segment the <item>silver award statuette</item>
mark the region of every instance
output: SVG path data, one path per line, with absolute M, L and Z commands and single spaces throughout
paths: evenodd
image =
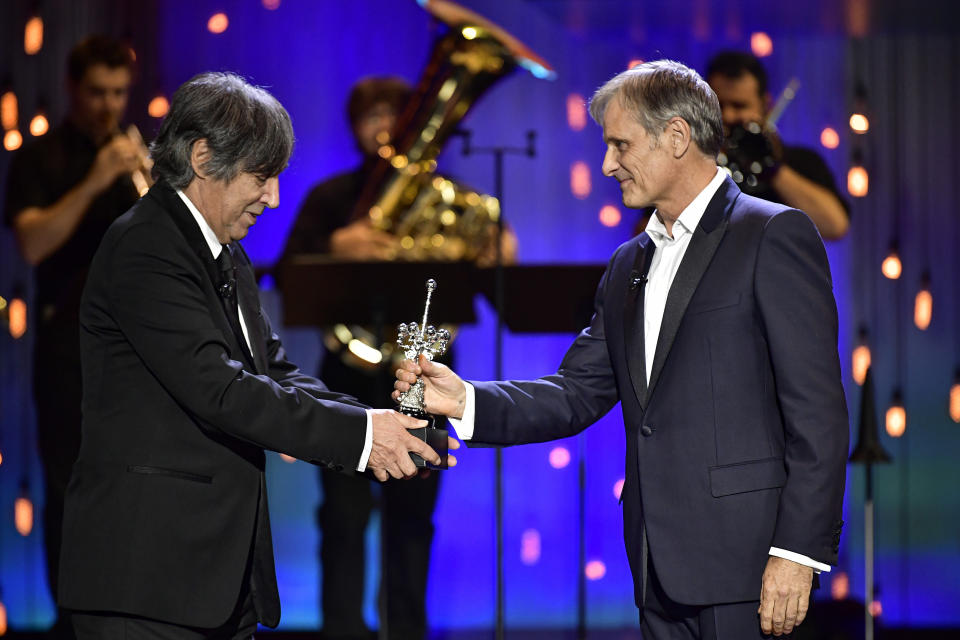
M 432 295 L 437 287 L 435 279 L 428 279 L 426 284 L 427 296 L 422 321 L 419 326 L 416 322 L 398 325 L 397 344 L 404 352 L 406 358 L 416 361 L 422 353 L 429 361 L 445 353 L 450 339 L 450 333 L 445 329 L 439 329 L 427 324 Z M 418 454 L 410 453 L 411 457 L 417 466 L 443 469 L 447 468 L 448 430 L 437 427 L 442 420 L 426 412 L 424 402 L 424 384 L 419 378 L 410 389 L 399 397 L 399 412 L 428 422 L 428 426 L 420 429 L 410 430 L 411 434 L 427 442 L 441 457 L 441 464 L 436 466 L 426 463 Z

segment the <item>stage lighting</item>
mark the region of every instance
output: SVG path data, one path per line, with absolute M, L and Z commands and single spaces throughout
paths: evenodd
M 585 100 L 583 96 L 576 93 L 572 93 L 566 98 L 567 117 L 568 125 L 572 131 L 581 131 L 587 126 L 587 112 Z
M 607 205 L 602 207 L 599 213 L 599 219 L 602 224 L 607 227 L 614 227 L 620 224 L 621 218 L 621 214 L 618 208 L 612 205 Z
M 15 129 L 17 125 L 18 117 L 18 103 L 16 95 L 12 90 L 8 90 L 0 96 L 0 123 L 5 131 Z
M 751 36 L 750 41 L 751 51 L 759 58 L 767 57 L 773 53 L 773 45 L 772 40 L 769 35 L 763 32 L 754 32 Z
M 534 565 L 539 561 L 541 554 L 541 537 L 539 532 L 535 529 L 527 529 L 522 533 L 521 540 L 521 562 L 525 565 L 530 566 Z
M 902 264 L 899 256 L 897 244 L 893 243 L 890 248 L 888 254 L 883 261 L 881 265 L 881 270 L 884 276 L 891 280 L 895 280 L 899 278 L 902 272 Z
M 868 335 L 865 327 L 861 327 L 858 333 L 857 345 L 852 352 L 852 374 L 856 384 L 863 385 L 867 371 L 871 364 L 871 352 L 868 343 Z
M 828 149 L 834 149 L 838 147 L 840 140 L 837 131 L 831 127 L 825 127 L 821 132 L 820 139 L 822 146 Z
M 29 130 L 32 135 L 36 137 L 44 135 L 49 129 L 49 124 L 46 117 L 42 111 L 39 111 L 32 119 L 29 125 Z
M 617 480 L 613 488 L 613 493 L 615 498 L 619 501 L 622 495 L 622 492 L 625 480 L 622 478 Z
M 869 175 L 866 169 L 862 166 L 858 165 L 854 165 L 848 170 L 847 181 L 847 189 L 851 196 L 856 197 L 864 197 L 868 194 L 869 188 Z
M 585 565 L 585 574 L 588 580 L 594 581 L 602 579 L 606 573 L 606 568 L 605 563 L 599 560 L 592 560 Z
M 156 95 L 150 102 L 148 106 L 148 114 L 154 118 L 162 118 L 169 112 L 169 101 L 164 95 Z
M 549 454 L 549 465 L 555 469 L 562 469 L 569 465 L 571 459 L 571 455 L 568 449 L 562 446 L 559 446 L 552 449 Z
M 855 113 L 850 116 L 849 123 L 850 128 L 854 133 L 861 134 L 866 133 L 869 129 L 869 119 L 862 113 Z
M 24 50 L 27 55 L 34 55 L 39 52 L 43 44 L 44 27 L 42 18 L 38 16 L 33 16 L 26 22 L 24 33 Z
M 221 34 L 228 28 L 229 22 L 227 15 L 225 13 L 221 12 L 213 15 L 209 18 L 207 25 L 208 31 L 215 34 Z
M 916 327 L 920 330 L 926 330 L 929 326 L 932 319 L 932 315 L 933 299 L 931 290 L 930 275 L 926 270 L 921 277 L 920 288 L 915 297 L 914 320 Z
M 953 383 L 949 392 L 949 414 L 952 421 L 956 423 L 960 423 L 960 368 L 955 373 Z
M 577 161 L 571 165 L 570 176 L 570 186 L 572 194 L 579 199 L 586 199 L 590 194 L 592 189 L 590 169 L 586 163 L 582 161 Z
M 16 530 L 20 535 L 25 537 L 29 535 L 32 531 L 34 523 L 34 509 L 33 504 L 29 497 L 28 486 L 24 481 L 21 485 L 20 494 L 15 502 L 15 514 L 14 521 Z
M 294 457 L 283 453 L 279 453 L 280 457 L 285 463 L 291 464 L 297 461 L 298 460 Z
M 4 148 L 8 151 L 13 151 L 19 148 L 22 144 L 22 136 L 19 131 L 15 129 L 11 129 L 6 132 L 4 136 Z
M 906 421 L 907 419 L 901 393 L 899 389 L 894 391 L 890 407 L 886 411 L 886 432 L 892 437 L 898 438 L 904 434 L 907 425 Z

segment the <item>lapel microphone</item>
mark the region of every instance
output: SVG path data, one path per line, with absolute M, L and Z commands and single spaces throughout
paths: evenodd
M 629 291 L 637 291 L 640 287 L 644 285 L 647 280 L 647 273 L 642 273 L 636 270 L 632 270 L 630 276 L 630 280 Z

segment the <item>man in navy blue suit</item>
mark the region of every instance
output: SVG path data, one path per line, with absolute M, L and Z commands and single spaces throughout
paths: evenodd
M 789 634 L 806 616 L 813 576 L 837 562 L 848 439 L 848 421 L 837 352 L 837 317 L 827 256 L 815 227 L 803 212 L 743 194 L 714 161 L 722 141 L 721 114 L 716 94 L 696 72 L 676 62 L 656 60 L 617 75 L 594 94 L 590 114 L 602 126 L 606 150 L 602 172 L 620 182 L 625 206 L 657 208 L 644 233 L 618 247 L 598 288 L 592 322 L 577 337 L 556 373 L 533 381 L 466 383 L 446 367 L 426 361 L 405 363 L 397 373 L 396 395 L 422 376 L 427 411 L 452 417 L 459 436 L 472 444 L 510 445 L 551 440 L 577 434 L 621 401 L 627 442 L 623 496 L 625 540 L 645 639 L 739 639 Z

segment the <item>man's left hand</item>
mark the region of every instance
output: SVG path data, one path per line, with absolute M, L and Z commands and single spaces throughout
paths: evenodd
M 788 634 L 804 620 L 808 609 L 813 573 L 813 569 L 787 559 L 770 556 L 762 577 L 762 585 L 760 606 L 758 610 L 762 632 L 776 636 Z

